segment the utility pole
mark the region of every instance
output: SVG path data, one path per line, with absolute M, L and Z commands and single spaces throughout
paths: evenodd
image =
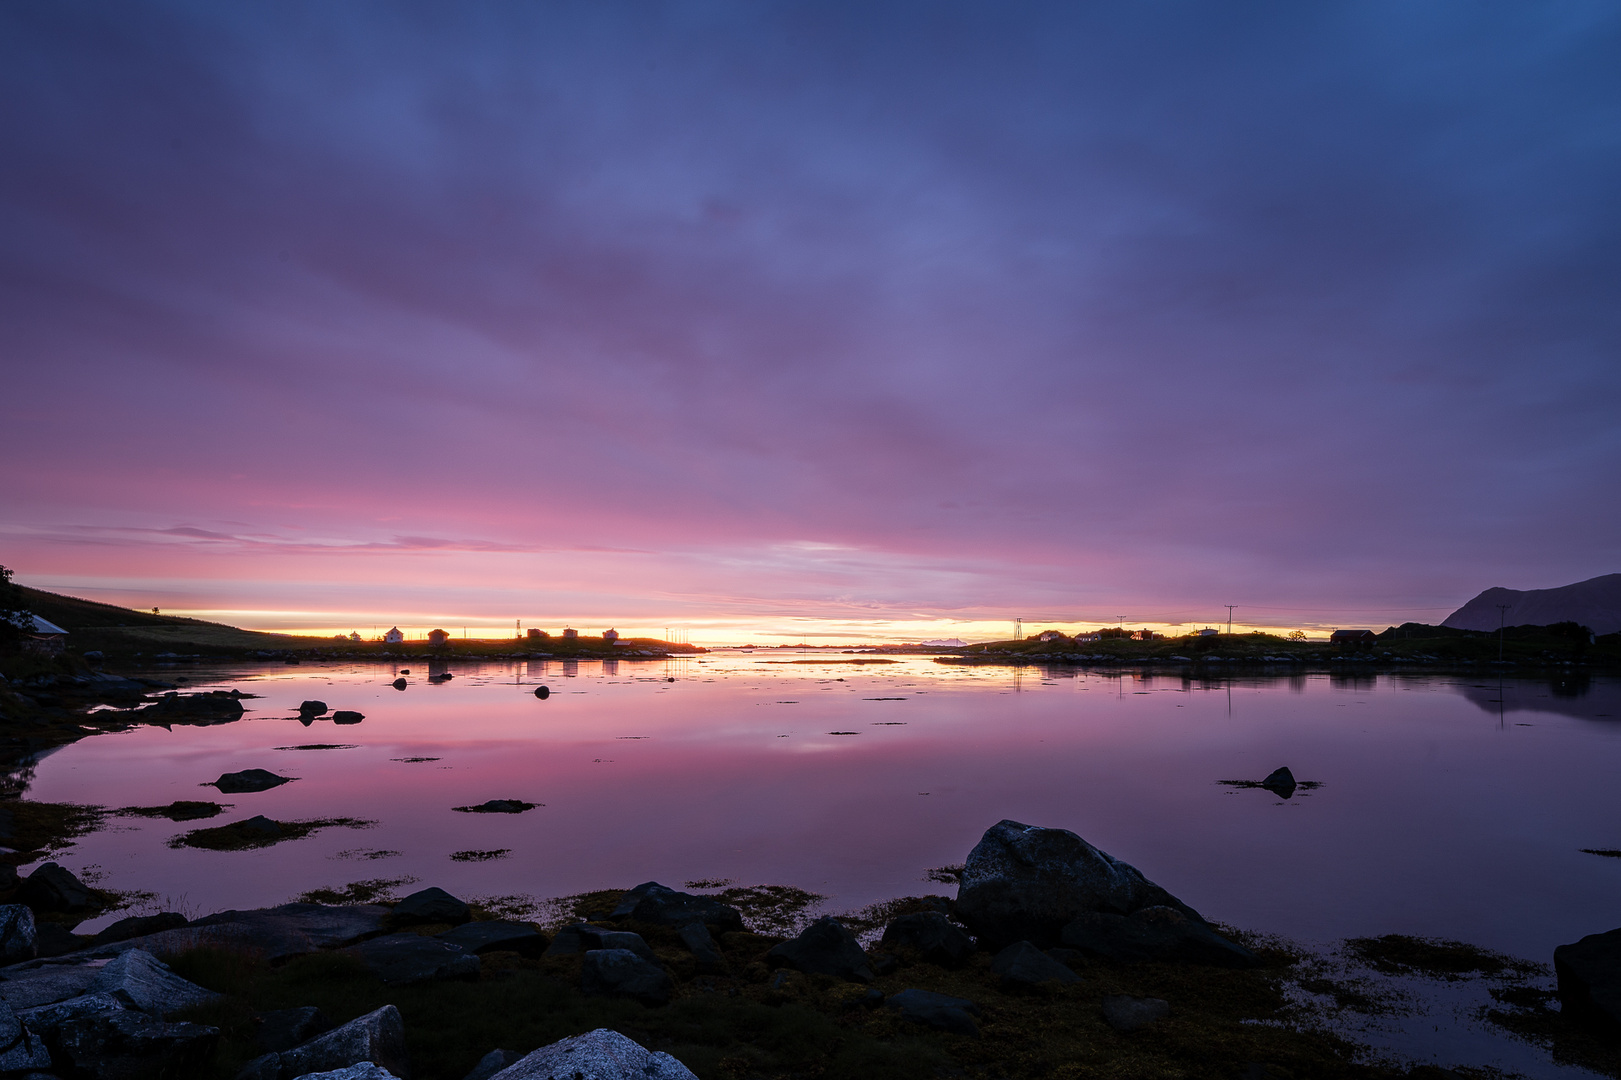
M 1499 662 L 1502 662 L 1504 657 L 1504 638 L 1506 619 L 1506 611 L 1513 606 L 1510 604 L 1497 604 L 1496 606 L 1500 613 L 1500 637 Z
M 1223 605 L 1226 606 L 1229 612 L 1229 617 L 1227 621 L 1227 632 L 1228 636 L 1231 636 L 1232 630 L 1232 614 L 1236 605 L 1230 605 Z

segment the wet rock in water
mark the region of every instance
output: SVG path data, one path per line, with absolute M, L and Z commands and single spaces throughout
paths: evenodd
M 1115 1031 L 1123 1034 L 1139 1030 L 1169 1015 L 1169 1004 L 1164 999 L 1135 997 L 1126 995 L 1108 995 L 1102 1001 L 1102 1011 L 1105 1022 Z
M 300 704 L 298 711 L 301 715 L 310 716 L 319 716 L 328 712 L 328 706 L 325 702 L 317 700 L 306 700 Z
M 144 720 L 152 720 L 162 723 L 211 723 L 230 722 L 240 719 L 245 711 L 237 691 L 212 691 L 212 692 L 184 695 L 170 693 L 136 712 Z
M 914 988 L 904 990 L 885 999 L 884 1006 L 897 1011 L 903 1020 L 922 1024 L 938 1030 L 973 1037 L 979 1036 L 977 1026 L 973 1018 L 980 1010 L 973 1001 Z
M 59 1065 L 69 1064 L 76 1074 L 109 1080 L 138 1077 L 192 1077 L 204 1075 L 219 1038 L 218 1028 L 193 1023 L 168 1022 L 142 1012 L 123 1010 L 90 1015 L 62 1023 L 48 1040 L 52 1055 Z
M 257 768 L 223 774 L 210 784 L 225 794 L 258 793 L 291 782 L 294 778 L 281 776 L 264 769 Z
M 498 1073 L 521 1060 L 522 1055 L 512 1051 L 496 1049 L 485 1055 L 462 1080 L 489 1080 Z
M 332 715 L 333 722 L 338 725 L 351 725 L 360 723 L 365 719 L 364 714 L 353 710 L 337 710 Z
M 545 699 L 549 697 L 551 692 L 550 693 L 549 687 L 543 685 L 537 687 L 534 692 L 534 696 L 540 699 Z
M 641 935 L 587 923 L 569 924 L 558 931 L 550 946 L 545 951 L 545 955 L 550 957 L 579 954 L 592 950 L 620 949 L 629 951 L 649 961 L 654 961 L 654 954 Z
M 469 922 L 436 936 L 441 940 L 446 941 L 470 953 L 480 954 L 491 951 L 512 951 L 527 956 L 539 956 L 547 947 L 549 939 L 530 925 L 502 920 Z
M 440 888 L 429 887 L 410 894 L 393 906 L 392 913 L 395 920 L 422 923 L 466 923 L 472 916 L 467 904 Z
M 797 938 L 775 945 L 767 954 L 767 964 L 772 967 L 784 966 L 809 974 L 826 974 L 852 981 L 871 982 L 874 976 L 865 953 L 852 933 L 834 917 L 823 917 L 810 925 Z
M 407 688 L 408 684 L 407 680 L 403 678 L 397 678 L 391 685 L 397 690 L 403 691 Z
M 989 829 L 970 853 L 960 877 L 956 914 L 989 948 L 999 948 L 1026 939 L 1041 947 L 1057 945 L 1062 928 L 1082 914 L 1101 911 L 1125 914 L 1150 906 L 1171 906 L 1198 920 L 1198 913 L 1143 876 L 1137 869 L 1099 850 L 1069 830 L 1035 827 L 1005 819 Z
M 410 933 L 401 933 L 364 941 L 354 948 L 367 967 L 384 982 L 393 985 L 407 985 L 432 981 L 477 977 L 481 967 L 479 957 L 445 941 Z
M 1284 799 L 1289 799 L 1294 793 L 1298 785 L 1290 769 L 1286 767 L 1279 767 L 1260 782 L 1260 786 L 1271 791 Z
M 885 928 L 881 941 L 887 947 L 908 947 L 917 951 L 925 962 L 948 967 L 960 965 L 973 953 L 974 942 L 959 928 L 951 924 L 945 915 L 937 912 L 922 912 L 898 916 Z
M 673 992 L 673 979 L 653 961 L 625 948 L 604 948 L 586 951 L 581 966 L 581 991 L 587 995 L 600 996 L 628 997 L 650 1005 L 662 1005 L 668 1002 Z
M 496 813 L 519 814 L 535 808 L 540 804 L 511 799 L 493 799 L 477 805 L 454 807 L 454 811 L 468 813 Z
M 132 916 L 114 922 L 95 935 L 94 944 L 99 945 L 120 942 L 186 926 L 188 921 L 185 916 L 174 912 L 165 912 L 148 916 Z
M 1026 941 L 1020 941 L 1005 948 L 993 958 L 991 969 L 1004 983 L 1031 986 L 1049 982 L 1065 984 L 1078 983 L 1084 981 L 1069 968 Z
M 75 875 L 53 862 L 47 862 L 34 870 L 22 884 L 16 898 L 36 912 L 84 913 L 98 910 L 105 905 L 100 896 L 82 883 Z
M 394 1005 L 386 1005 L 289 1050 L 264 1055 L 249 1062 L 238 1074 L 237 1080 L 295 1080 L 314 1073 L 344 1069 L 366 1063 L 377 1065 L 400 1077 L 407 1075 L 409 1070 L 401 1017 Z
M 135 1009 L 161 1016 L 221 1001 L 222 996 L 190 982 L 173 973 L 167 966 L 145 950 L 130 948 L 104 965 L 90 985 L 90 993 L 111 995 L 126 1001 Z
M 258 1018 L 256 1041 L 262 1051 L 274 1053 L 292 1049 L 331 1030 L 333 1025 L 323 1012 L 315 1005 L 266 1012 Z
M 1621 927 L 1607 932 L 1585 936 L 1577 942 L 1558 946 L 1554 951 L 1554 966 L 1562 1012 L 1575 1022 L 1607 1035 L 1611 1040 L 1621 1040 Z
M 235 828 L 249 834 L 261 835 L 267 837 L 280 837 L 283 832 L 282 826 L 277 822 L 262 815 L 255 816 L 235 824 Z
M 578 1078 L 582 1080 L 697 1080 L 694 1074 L 675 1058 L 662 1052 L 650 1052 L 623 1034 L 604 1028 L 557 1042 L 533 1051 L 499 1074 L 501 1080 L 550 1080 L 554 1078 Z
M 1170 907 L 1149 907 L 1125 917 L 1103 913 L 1084 914 L 1065 926 L 1061 934 L 1063 945 L 1121 963 L 1170 962 L 1237 968 L 1257 967 L 1261 961 L 1253 952 L 1223 937 L 1202 921 Z
M 692 955 L 700 972 L 712 974 L 722 971 L 726 965 L 713 937 L 705 924 L 698 922 L 692 922 L 681 928 L 679 934 L 683 943 Z
M 698 922 L 726 931 L 742 930 L 741 912 L 713 898 L 681 892 L 655 882 L 646 882 L 628 891 L 613 911 L 611 918 L 627 918 L 647 923 L 675 928 Z
M 37 932 L 33 911 L 25 905 L 19 904 L 0 905 L 0 966 L 10 965 L 35 958 Z

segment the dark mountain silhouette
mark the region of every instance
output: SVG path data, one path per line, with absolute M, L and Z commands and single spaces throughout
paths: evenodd
M 1562 587 L 1536 590 L 1487 589 L 1447 617 L 1440 625 L 1458 629 L 1480 631 L 1497 630 L 1501 621 L 1511 625 L 1543 625 L 1571 621 L 1584 625 L 1598 635 L 1621 632 L 1621 573 L 1597 577 Z M 1500 613 L 1498 605 L 1510 605 L 1506 612 Z

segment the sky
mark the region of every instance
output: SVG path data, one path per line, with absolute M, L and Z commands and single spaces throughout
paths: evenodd
M 1550 588 L 1621 568 L 1621 13 L 1609 3 L 469 3 L 23 3 L 0 9 L 0 561 L 32 586 L 269 629 L 459 626 L 683 629 L 694 642 L 1009 637 L 1014 617 L 1030 626 L 1216 625 L 1321 628 L 1439 620 L 1485 587 Z

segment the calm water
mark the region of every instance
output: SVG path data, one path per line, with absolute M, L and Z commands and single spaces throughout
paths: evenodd
M 1579 848 L 1621 848 L 1621 685 L 1610 679 L 1579 685 L 1407 676 L 1185 682 L 1178 678 L 947 666 L 921 658 L 864 668 L 724 653 L 678 662 L 456 664 L 454 681 L 431 686 L 417 668 L 401 693 L 388 666 L 279 667 L 235 672 L 215 683 L 262 695 L 243 722 L 212 727 L 147 728 L 86 739 L 40 760 L 27 797 L 118 806 L 213 798 L 235 807 L 205 824 L 120 818 L 61 857 L 69 869 L 101 872 L 106 887 L 147 890 L 191 913 L 280 902 L 308 889 L 371 878 L 413 877 L 467 897 L 521 893 L 544 897 L 653 880 L 792 884 L 830 895 L 834 910 L 942 888 L 923 880 L 927 869 L 962 861 L 983 830 L 1003 817 L 1070 829 L 1141 870 L 1213 919 L 1308 940 L 1390 932 L 1446 936 L 1545 961 L 1555 944 L 1621 924 L 1621 860 L 1583 854 Z M 259 851 L 224 853 L 166 847 L 174 834 L 259 813 L 279 819 L 349 816 L 377 821 L 369 830 L 335 829 Z M 198 784 L 252 766 L 300 778 L 270 792 L 222 797 Z M 1323 787 L 1283 801 L 1265 791 L 1221 787 L 1219 779 L 1259 779 L 1281 764 Z M 295 706 L 306 697 L 367 714 L 359 726 L 300 725 Z M 456 814 L 451 807 L 511 797 L 545 804 L 519 816 Z M 511 856 L 487 862 L 453 862 L 452 852 L 507 848 Z M 350 750 L 277 749 L 309 743 L 354 744 Z M 542 681 L 554 692 L 543 702 L 531 690 Z

